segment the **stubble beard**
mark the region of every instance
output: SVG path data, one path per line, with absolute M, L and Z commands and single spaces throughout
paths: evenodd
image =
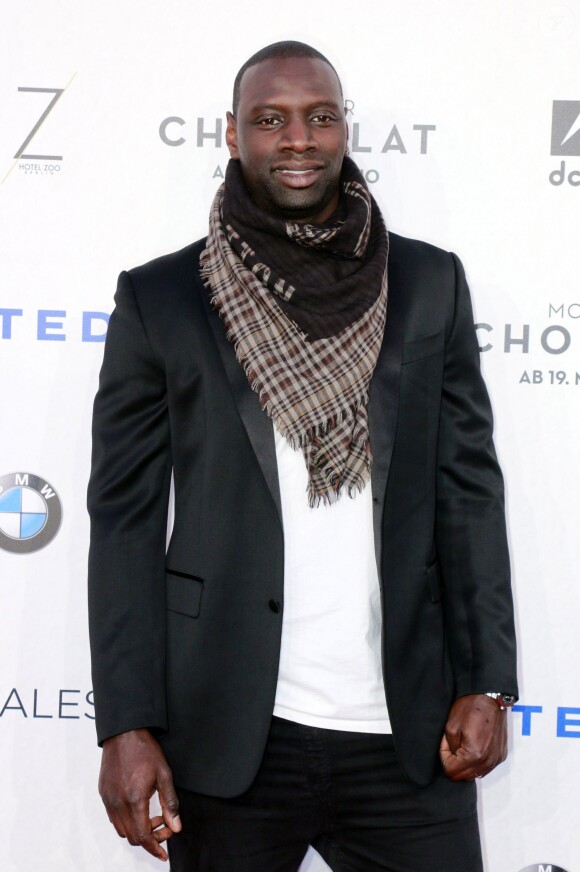
M 251 195 L 258 206 L 274 216 L 287 220 L 300 221 L 307 221 L 324 210 L 336 195 L 339 189 L 340 175 L 324 179 L 308 188 L 298 189 L 285 188 L 272 177 L 272 173 L 268 170 L 260 175 L 259 179 L 249 189 Z

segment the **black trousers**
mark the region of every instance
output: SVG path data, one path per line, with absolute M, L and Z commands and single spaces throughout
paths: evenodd
M 313 728 L 274 718 L 261 767 L 249 791 L 232 799 L 215 798 L 178 789 L 183 830 L 168 841 L 172 872 L 297 872 L 310 844 L 320 853 L 333 872 L 483 872 L 476 808 L 476 789 L 474 783 L 452 783 L 443 774 L 429 787 L 417 788 L 406 779 L 396 759 L 391 736 L 355 733 Z

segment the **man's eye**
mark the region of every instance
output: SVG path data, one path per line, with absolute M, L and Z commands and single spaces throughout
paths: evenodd
M 257 122 L 259 126 L 269 127 L 273 127 L 278 125 L 281 123 L 281 119 L 274 117 L 267 117 L 263 118 L 259 118 Z
M 312 117 L 312 121 L 316 123 L 322 124 L 331 123 L 336 119 L 332 116 L 326 113 L 319 113 Z

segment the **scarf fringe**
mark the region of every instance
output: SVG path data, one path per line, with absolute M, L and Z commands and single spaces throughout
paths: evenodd
M 349 498 L 353 499 L 360 494 L 370 480 L 371 471 L 370 467 L 362 473 L 358 474 L 354 474 L 354 480 L 348 481 L 340 481 L 336 484 L 331 481 L 324 481 L 325 488 L 323 491 L 317 490 L 314 482 L 309 478 L 307 493 L 309 508 L 315 508 L 321 505 L 329 506 L 335 504 L 344 492 Z M 317 468 L 317 472 L 325 479 L 324 471 Z M 333 472 L 329 479 L 335 479 L 338 475 Z M 349 470 L 349 476 L 353 478 L 353 473 Z
M 336 490 L 331 490 L 321 493 L 316 490 L 312 482 L 309 480 L 307 492 L 308 507 L 314 509 L 320 506 L 331 506 L 337 503 L 339 499 L 345 492 L 349 498 L 354 499 L 364 488 L 370 479 L 370 475 L 369 478 L 364 478 L 359 482 L 348 485 L 343 484 Z

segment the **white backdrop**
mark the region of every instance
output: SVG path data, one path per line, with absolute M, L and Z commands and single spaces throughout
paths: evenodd
M 184 0 L 46 0 L 41 4 L 23 0 L 4 9 L 0 37 L 0 201 L 3 257 L 0 266 L 0 348 L 2 392 L 0 471 L 0 816 L 3 833 L 2 868 L 8 872 L 144 872 L 158 863 L 114 835 L 95 790 L 100 754 L 95 745 L 86 625 L 85 574 L 88 525 L 84 502 L 89 463 L 90 413 L 117 273 L 205 235 L 209 205 L 227 160 L 223 134 L 234 74 L 250 53 L 279 38 L 307 40 L 328 55 L 340 72 L 349 105 L 352 155 L 366 173 L 391 229 L 457 251 L 466 266 L 474 300 L 484 368 L 496 414 L 496 444 L 507 478 L 509 520 L 521 656 L 521 706 L 512 718 L 510 761 L 479 785 L 487 872 L 580 870 L 576 790 L 580 777 L 580 734 L 578 539 L 580 352 L 580 77 L 580 5 L 576 2 L 493 0 L 478 4 L 455 0 L 363 0 L 275 8 L 268 0 L 214 2 L 202 8 Z M 1 537 L 20 516 L 5 494 L 13 486 L 37 507 L 28 522 L 39 523 L 46 504 L 49 522 L 38 538 Z M 35 549 L 55 524 L 57 500 L 62 504 L 62 528 L 42 550 Z M 312 853 L 302 866 L 310 872 L 326 868 Z M 24 143 L 55 96 L 56 101 L 24 149 Z

